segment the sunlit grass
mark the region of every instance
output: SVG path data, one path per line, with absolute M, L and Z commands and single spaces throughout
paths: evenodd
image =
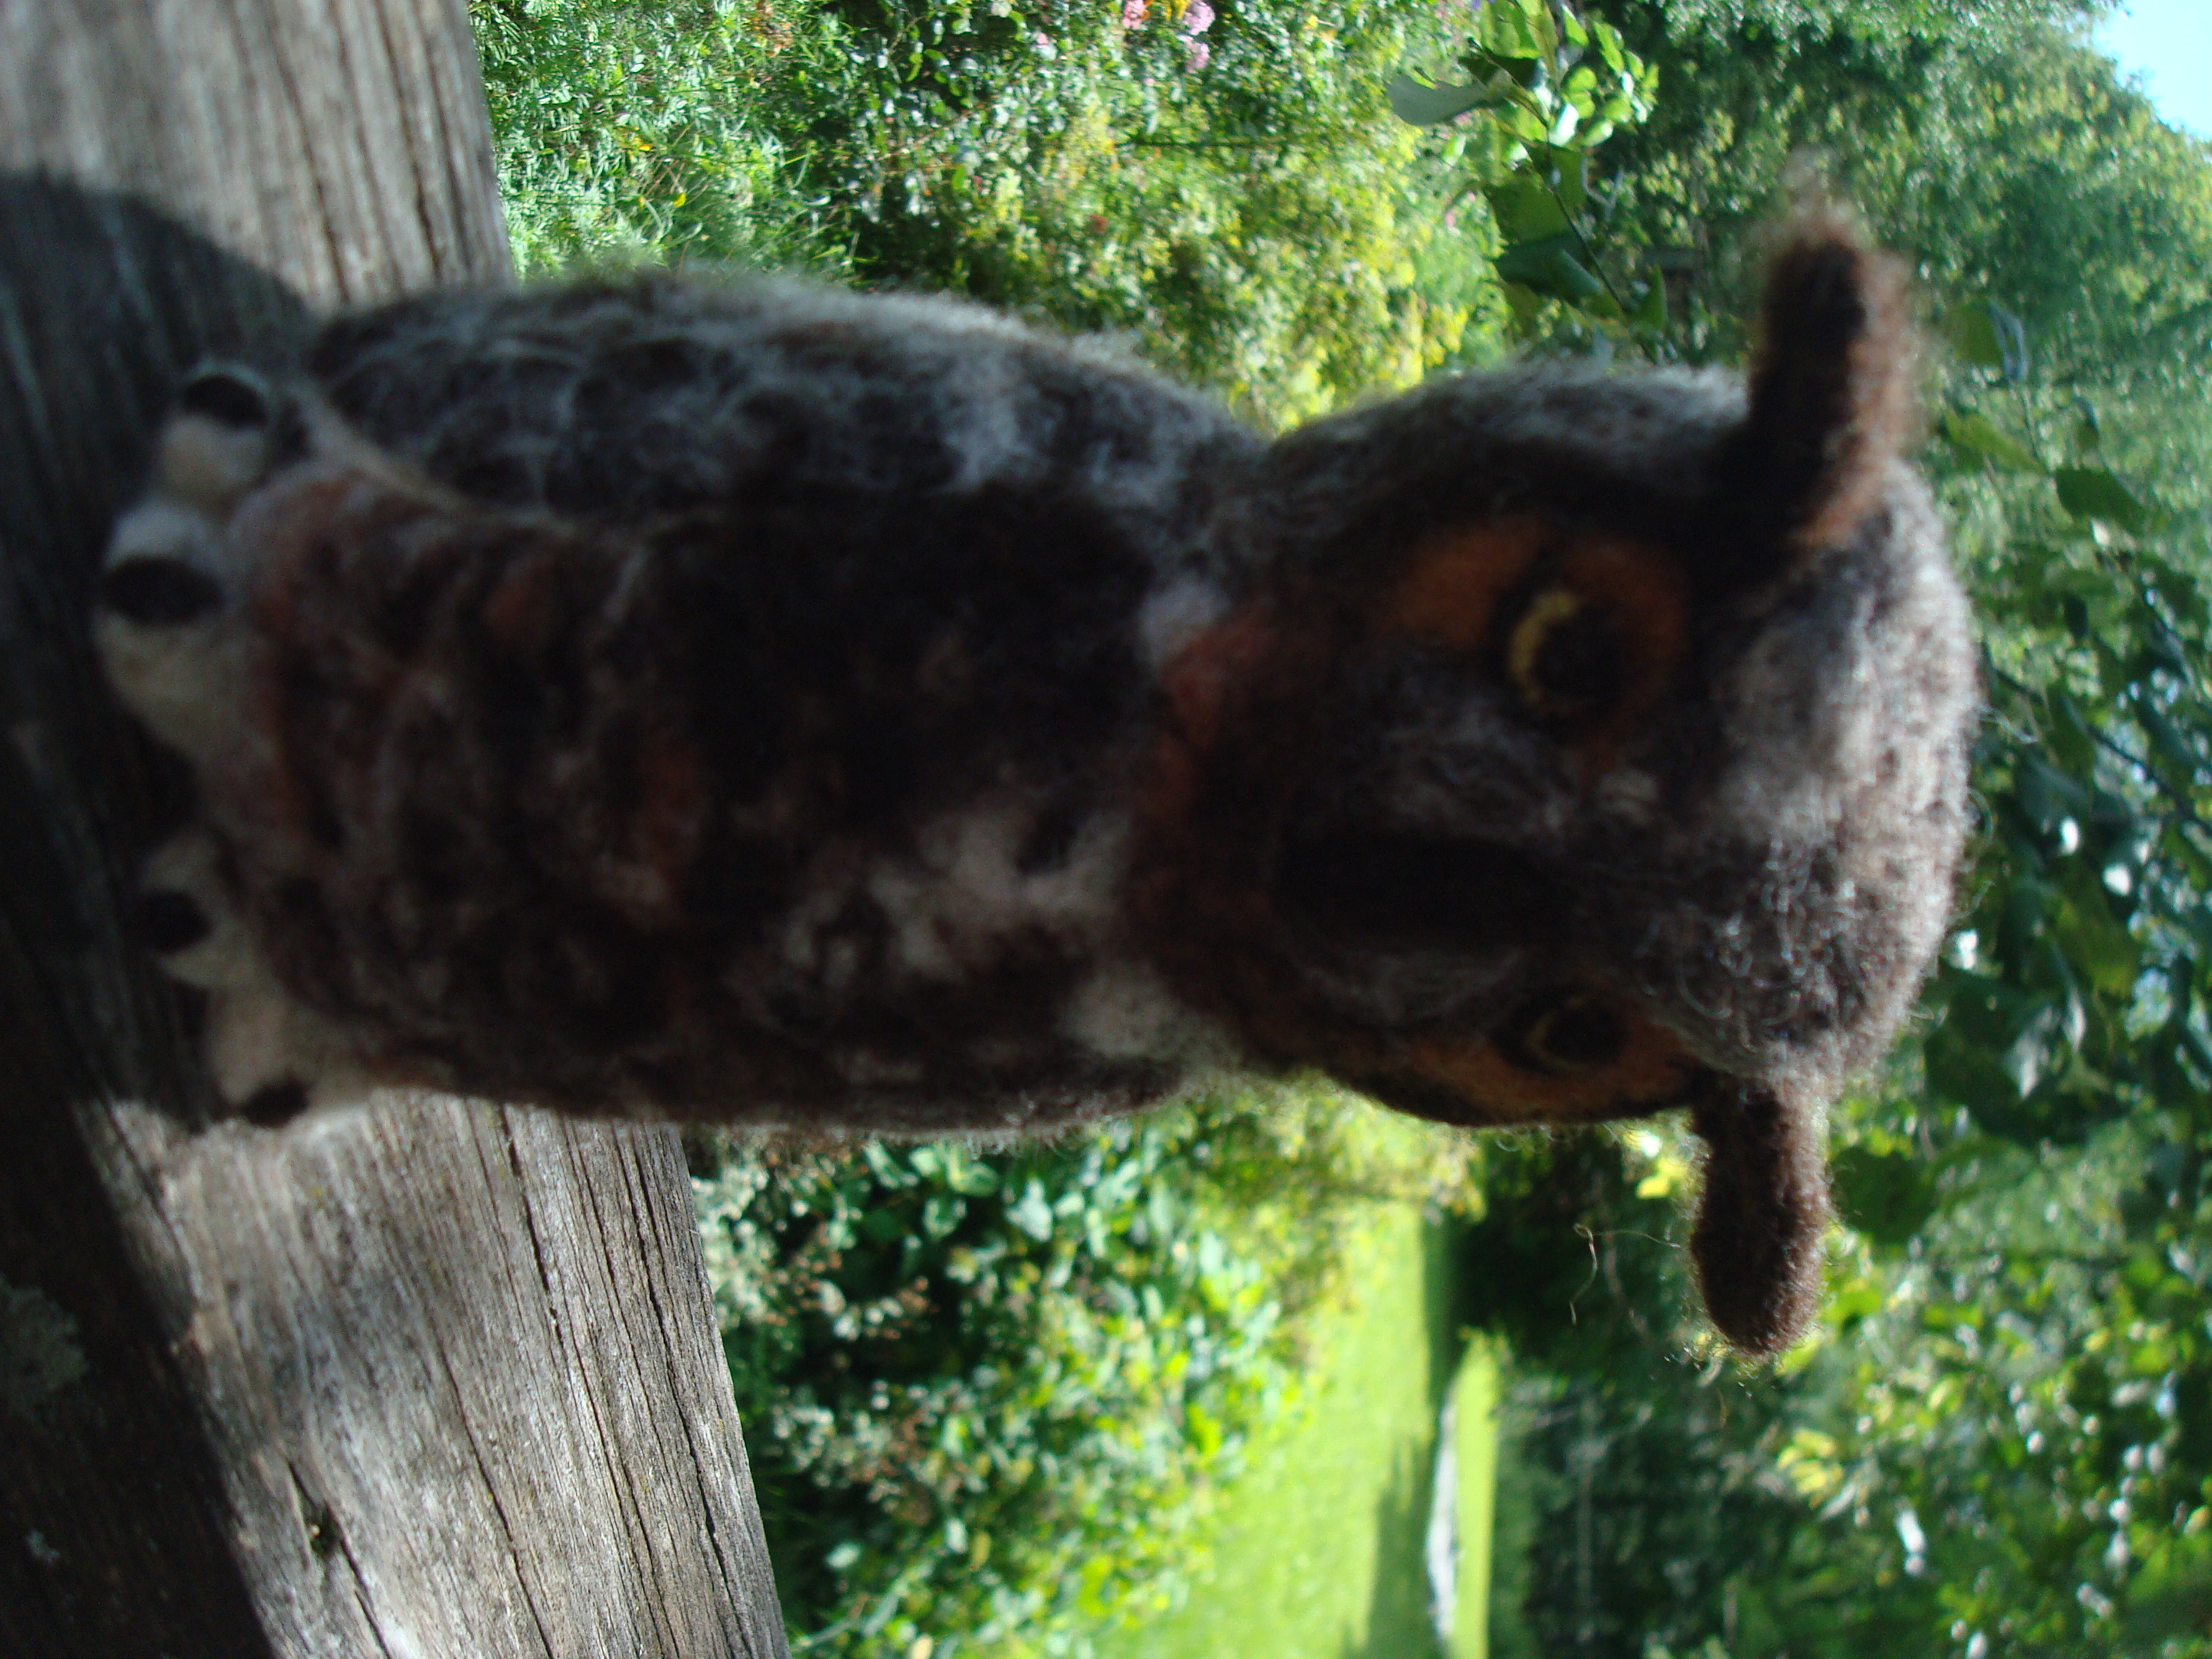
M 1501 1382 L 1497 1354 L 1480 1340 L 1468 1347 L 1454 1378 L 1456 1508 L 1460 1553 L 1450 1659 L 1487 1659 L 1491 1574 L 1498 1440 L 1497 1415 Z
M 1098 1659 L 1212 1659 L 1234 1653 L 1265 1653 L 1272 1659 L 1431 1659 L 1439 1653 L 1429 1615 L 1421 1545 L 1429 1512 L 1437 1413 L 1453 1376 L 1455 1352 L 1444 1235 L 1410 1205 L 1382 1210 L 1352 1249 L 1351 1299 L 1316 1329 L 1317 1361 L 1306 1404 L 1255 1451 L 1249 1471 L 1224 1492 L 1209 1530 L 1213 1556 L 1182 1608 L 1102 1638 Z M 1459 1446 L 1463 1547 L 1487 1546 L 1487 1474 L 1493 1455 L 1481 1376 L 1471 1371 L 1462 1382 Z M 1460 1630 L 1450 1659 L 1480 1659 L 1487 1568 L 1462 1558 Z M 1486 1494 L 1480 1505 L 1469 1503 L 1471 1486 Z

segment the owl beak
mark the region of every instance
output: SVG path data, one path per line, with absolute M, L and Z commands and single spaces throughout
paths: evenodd
M 1780 1355 L 1797 1340 L 1820 1305 L 1825 1229 L 1830 1215 L 1826 1165 L 1819 1133 L 1820 1112 L 1767 1085 L 1709 1074 L 1710 1081 L 1692 1106 L 1691 1124 L 1709 1148 L 1692 1249 L 1708 1314 L 1728 1342 L 1748 1356 Z
M 1469 840 L 1376 833 L 1349 833 L 1292 841 L 1284 850 L 1273 884 L 1273 902 L 1286 919 L 1348 944 L 1433 948 L 1472 956 L 1528 939 L 1565 913 L 1566 897 L 1557 881 L 1535 862 L 1510 848 Z

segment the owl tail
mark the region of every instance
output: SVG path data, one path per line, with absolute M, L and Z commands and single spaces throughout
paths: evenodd
M 1759 1085 L 1723 1080 L 1692 1112 L 1692 1127 L 1708 1146 L 1702 1196 L 1692 1248 L 1708 1314 L 1729 1344 L 1747 1355 L 1778 1356 L 1794 1342 L 1820 1305 L 1825 1229 L 1830 1212 L 1819 1115 Z

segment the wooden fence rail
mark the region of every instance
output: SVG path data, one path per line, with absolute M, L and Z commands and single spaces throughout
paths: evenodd
M 209 1124 L 188 1031 L 191 1008 L 126 939 L 132 869 L 179 810 L 179 782 L 100 687 L 85 622 L 106 526 L 142 477 L 151 434 L 180 373 L 209 355 L 281 362 L 319 310 L 436 285 L 500 283 L 508 270 L 483 105 L 463 0 L 0 0 L 0 1655 L 9 1659 L 688 1659 L 784 1654 L 784 1639 L 673 1134 L 447 1101 L 392 1106 L 283 1133 Z

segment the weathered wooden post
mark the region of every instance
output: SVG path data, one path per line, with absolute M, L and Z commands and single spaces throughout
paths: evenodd
M 440 284 L 499 283 L 508 268 L 465 0 L 0 0 L 0 1655 L 52 1659 L 392 1655 L 393 1659 L 781 1655 L 785 1644 L 672 1133 L 578 1124 L 453 1101 L 397 1106 L 284 1134 L 208 1124 L 186 1028 L 192 1011 L 127 942 L 132 868 L 177 806 L 177 783 L 100 689 L 84 622 L 106 526 L 140 477 L 152 428 L 179 373 L 210 354 L 280 360 L 313 310 Z

